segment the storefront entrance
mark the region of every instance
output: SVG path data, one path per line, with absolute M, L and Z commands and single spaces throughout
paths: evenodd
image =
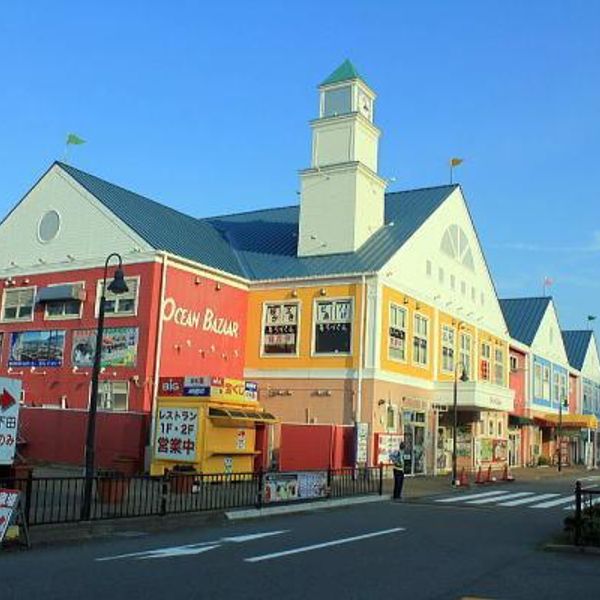
M 404 453 L 404 469 L 406 475 L 416 475 L 426 473 L 425 448 L 425 413 L 416 411 L 403 411 L 403 422 L 404 442 L 405 446 Z
M 510 467 L 516 467 L 521 466 L 521 435 L 520 431 L 509 431 L 508 450 L 508 458 Z

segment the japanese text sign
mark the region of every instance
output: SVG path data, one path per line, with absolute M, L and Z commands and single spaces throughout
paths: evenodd
M 154 452 L 155 458 L 181 462 L 195 462 L 197 454 L 196 441 L 199 426 L 198 409 L 194 408 L 174 407 L 163 407 L 158 408 Z
M 10 489 L 4 489 L 0 488 L 0 542 L 2 542 L 11 521 L 13 511 L 17 508 L 21 491 Z
M 0 378 L 0 465 L 8 465 L 13 463 L 16 449 L 18 428 L 19 404 L 19 400 L 21 396 L 21 381 L 19 380 L 4 378 Z

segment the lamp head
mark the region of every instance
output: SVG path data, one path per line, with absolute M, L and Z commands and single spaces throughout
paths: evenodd
M 115 271 L 113 279 L 107 288 L 111 293 L 117 295 L 125 293 L 129 291 L 129 289 L 125 281 L 123 270 L 119 266 Z
M 460 377 L 460 381 L 464 383 L 469 381 L 469 379 L 466 368 L 464 366 Z

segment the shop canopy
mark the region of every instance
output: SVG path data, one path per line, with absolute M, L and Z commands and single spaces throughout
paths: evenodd
M 267 423 L 274 423 L 277 419 L 271 413 L 248 410 L 234 409 L 219 407 L 209 407 L 209 418 L 214 419 L 224 419 L 242 421 L 249 421 Z
M 534 419 L 517 415 L 509 415 L 509 425 L 528 426 L 535 425 Z
M 560 419 L 562 428 L 596 429 L 598 428 L 598 420 L 596 416 L 592 415 L 570 414 L 563 414 Z M 536 417 L 535 420 L 541 424 L 546 426 L 557 427 L 559 424 L 559 414 L 547 413 L 542 418 Z

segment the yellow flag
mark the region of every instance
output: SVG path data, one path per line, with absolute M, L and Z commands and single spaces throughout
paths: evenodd
M 453 167 L 460 165 L 463 161 L 463 159 L 459 158 L 452 158 L 450 162 L 450 165 Z

